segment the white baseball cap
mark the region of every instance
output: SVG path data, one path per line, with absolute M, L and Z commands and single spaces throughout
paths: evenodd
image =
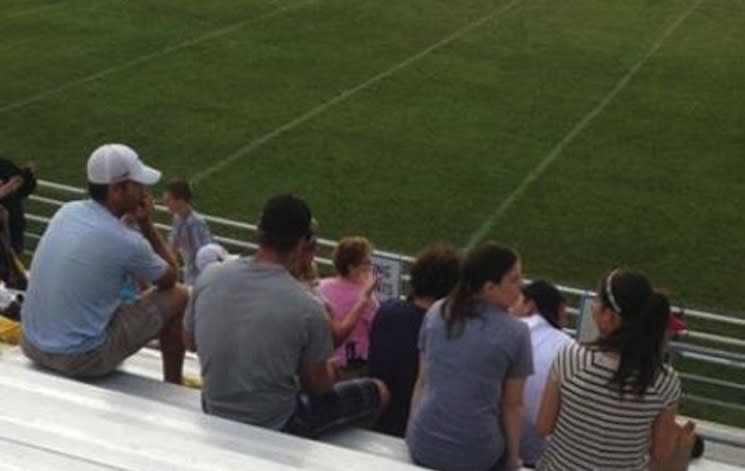
M 213 263 L 218 263 L 232 259 L 237 258 L 237 256 L 229 254 L 225 248 L 219 244 L 215 243 L 208 243 L 201 247 L 198 251 L 195 258 L 195 265 L 198 272 L 201 273 L 206 268 Z
M 160 180 L 161 172 L 144 164 L 139 158 L 136 152 L 128 146 L 120 144 L 105 144 L 96 149 L 91 155 L 87 164 L 87 170 L 88 182 L 96 184 L 108 184 L 130 180 L 146 185 L 153 185 Z

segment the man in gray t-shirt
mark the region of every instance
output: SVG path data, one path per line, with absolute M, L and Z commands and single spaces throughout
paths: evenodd
M 205 412 L 234 420 L 301 435 L 314 436 L 333 428 L 368 419 L 381 411 L 387 400 L 387 392 L 381 382 L 369 379 L 337 383 L 337 367 L 330 359 L 333 354 L 330 328 L 322 306 L 290 274 L 287 268 L 297 262 L 307 244 L 314 243 L 310 210 L 304 201 L 290 194 L 269 199 L 263 210 L 259 224 L 259 249 L 253 258 L 234 260 L 211 266 L 200 276 L 194 288 L 185 318 L 186 344 L 198 352 L 204 380 L 203 405 Z
M 195 333 L 203 375 L 206 379 L 204 391 L 205 404 L 209 413 L 275 429 L 281 429 L 294 412 L 298 387 L 295 377 L 299 363 L 324 363 L 333 353 L 328 324 L 320 304 L 314 301 L 284 268 L 276 264 L 241 258 L 210 267 L 199 280 L 194 289 L 193 309 L 201 317 L 195 317 Z

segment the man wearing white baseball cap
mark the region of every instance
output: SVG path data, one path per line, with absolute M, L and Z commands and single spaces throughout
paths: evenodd
M 37 247 L 31 266 L 32 274 L 22 310 L 23 336 L 21 343 L 24 353 L 37 364 L 72 377 L 94 377 L 111 373 L 126 358 L 136 352 L 153 338 L 159 338 L 163 357 L 164 377 L 167 382 L 181 383 L 184 351 L 182 339 L 182 317 L 188 298 L 188 291 L 177 283 L 177 260 L 154 226 L 152 217 L 153 205 L 145 186 L 159 182 L 161 172 L 144 164 L 133 149 L 121 144 L 105 144 L 92 153 L 86 166 L 90 199 L 66 203 L 54 215 Z M 119 295 L 128 277 L 137 277 L 153 284 L 154 288 L 146 292 L 133 304 L 121 305 Z M 139 232 L 128 228 L 120 219 L 129 214 L 139 226 Z

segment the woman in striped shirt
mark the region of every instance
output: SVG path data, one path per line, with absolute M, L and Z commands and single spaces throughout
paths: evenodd
M 537 423 L 538 432 L 544 435 L 552 434 L 548 448 L 538 466 L 540 471 L 567 470 L 645 470 L 659 466 L 669 469 L 675 459 L 686 455 L 678 449 L 692 445 L 693 423 L 681 428 L 675 422 L 680 394 L 680 383 L 677 373 L 662 362 L 662 347 L 671 307 L 666 297 L 654 291 L 648 279 L 642 274 L 621 270 L 615 270 L 602 280 L 592 315 L 598 327 L 599 337 L 594 343 L 569 346 L 557 356 L 545 391 Z

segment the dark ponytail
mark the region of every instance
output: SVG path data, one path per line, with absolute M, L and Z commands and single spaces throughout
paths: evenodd
M 604 307 L 612 309 L 620 315 L 621 325 L 608 336 L 600 339 L 594 344 L 601 348 L 617 352 L 620 356 L 619 366 L 611 381 L 624 394 L 629 392 L 642 396 L 655 380 L 656 376 L 660 372 L 663 359 L 662 350 L 663 339 L 670 313 L 670 303 L 665 295 L 654 291 L 649 281 L 643 274 L 615 269 L 601 283 L 598 296 Z
M 505 275 L 514 267 L 518 260 L 518 255 L 515 251 L 492 242 L 487 242 L 472 249 L 467 253 L 461 268 L 459 280 L 443 305 L 443 314 L 446 324 L 448 338 L 458 337 L 462 333 L 465 320 L 479 315 L 475 308 L 475 297 L 480 291 L 486 282 L 500 283 Z

